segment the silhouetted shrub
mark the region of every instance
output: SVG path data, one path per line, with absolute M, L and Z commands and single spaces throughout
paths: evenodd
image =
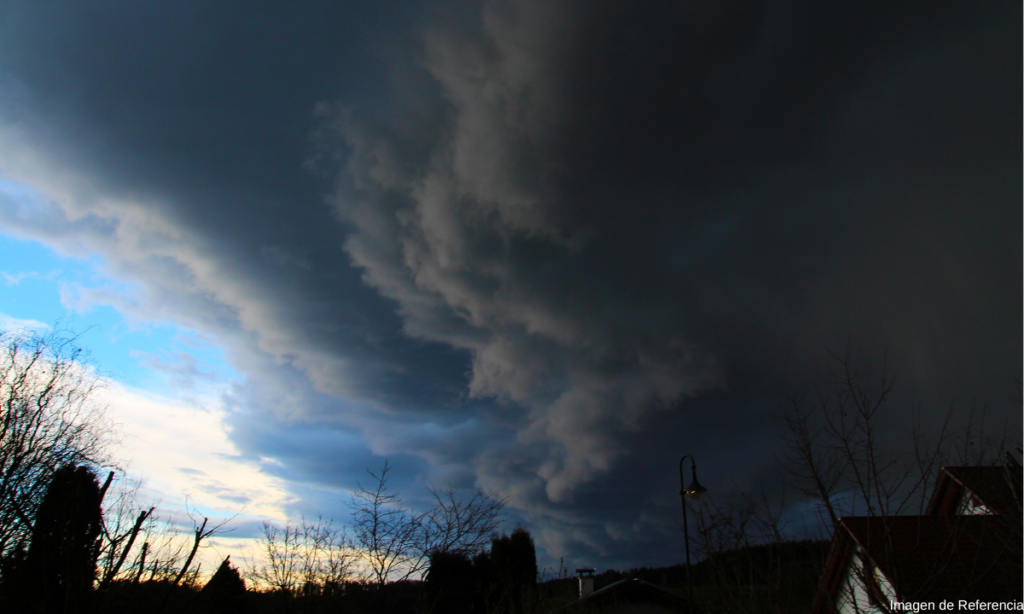
M 71 614 L 89 611 L 91 607 L 93 583 L 96 575 L 96 561 L 98 553 L 98 541 L 102 527 L 101 490 L 95 475 L 88 467 L 68 465 L 55 472 L 37 512 L 26 557 L 13 573 L 16 590 L 21 594 L 14 599 L 31 611 Z
M 202 598 L 209 604 L 209 611 L 215 614 L 233 614 L 245 612 L 245 598 L 247 591 L 245 583 L 237 569 L 230 564 L 230 557 L 226 557 L 214 575 L 202 590 Z
M 537 568 L 535 546 L 531 535 L 525 528 L 517 527 L 510 535 L 493 538 L 490 554 L 490 570 L 492 593 L 492 601 L 502 604 L 501 609 L 513 613 L 526 611 L 527 604 L 531 602 L 535 594 L 537 577 Z
M 0 603 L 8 607 L 17 609 L 26 607 L 22 599 L 22 593 L 25 586 L 25 578 L 27 552 L 23 543 L 16 548 L 9 555 L 0 562 Z
M 473 611 L 474 598 L 479 588 L 479 582 L 472 562 L 466 554 L 459 552 L 438 552 L 431 553 L 428 571 L 425 578 L 429 611 L 460 613 Z

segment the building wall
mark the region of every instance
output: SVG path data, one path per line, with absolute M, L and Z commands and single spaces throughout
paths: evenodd
M 851 558 L 843 577 L 843 582 L 836 596 L 835 609 L 838 614 L 872 614 L 881 613 L 883 610 L 873 603 L 869 596 L 862 573 L 864 566 L 864 558 L 858 550 Z M 872 564 L 871 569 L 876 582 L 877 582 L 886 601 L 898 601 L 896 594 L 890 581 Z
M 961 489 L 960 499 L 957 508 L 956 514 L 961 515 L 991 515 L 994 513 L 988 507 L 981 503 L 978 499 L 974 497 L 965 489 Z

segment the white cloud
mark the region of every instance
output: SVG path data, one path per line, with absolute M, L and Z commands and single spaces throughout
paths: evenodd
M 31 319 L 22 319 L 13 317 L 6 314 L 0 313 L 0 331 L 31 330 L 49 330 L 49 325 L 39 321 Z
M 289 518 L 288 507 L 298 499 L 290 492 L 286 481 L 259 471 L 259 464 L 267 464 L 267 459 L 243 458 L 230 439 L 225 424 L 225 412 L 216 396 L 204 397 L 201 404 L 189 404 L 107 382 L 107 387 L 96 393 L 95 401 L 106 406 L 106 417 L 115 424 L 115 438 L 120 442 L 115 452 L 130 481 L 140 480 L 140 505 L 155 505 L 157 517 L 183 533 L 162 535 L 174 543 L 190 541 L 191 522 L 201 523 L 203 515 L 209 517 L 209 527 L 224 523 L 223 530 L 208 539 L 196 556 L 204 571 L 216 569 L 226 555 L 232 555 L 236 567 L 248 560 L 262 561 L 251 526 L 265 520 L 279 525 Z M 233 534 L 241 526 L 243 535 Z
M 143 480 L 145 491 L 161 495 L 170 506 L 183 505 L 186 494 L 191 504 L 229 515 L 244 512 L 248 516 L 282 519 L 288 516 L 283 509 L 293 500 L 283 480 L 262 473 L 257 466 L 258 459 L 242 459 L 224 427 L 225 412 L 216 398 L 206 398 L 205 406 L 192 406 L 112 383 L 97 396 L 97 401 L 107 405 L 108 417 L 118 424 L 118 431 L 123 437 L 119 455 L 126 458 L 129 473 Z
M 0 272 L 0 276 L 2 276 L 8 286 L 19 286 L 21 282 L 26 279 L 36 279 L 48 281 L 53 281 L 61 274 L 61 270 L 52 270 L 44 274 L 34 271 L 25 271 L 16 273 Z

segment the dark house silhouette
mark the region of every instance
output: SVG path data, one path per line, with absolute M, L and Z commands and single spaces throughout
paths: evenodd
M 904 516 L 842 517 L 838 522 L 812 614 L 835 614 L 906 611 L 916 604 L 930 604 L 937 612 L 943 600 L 953 602 L 953 611 L 960 609 L 960 601 L 1011 602 L 1024 600 L 1024 575 L 1022 571 L 1021 488 L 1024 477 L 1020 466 L 1015 463 L 999 467 L 943 467 L 924 516 Z
M 941 470 L 937 484 L 925 513 L 927 515 L 971 515 L 978 514 L 989 515 L 994 514 L 1003 516 L 1008 519 L 1015 517 L 1019 519 L 1021 514 L 1021 487 L 1022 469 L 1018 465 L 1004 467 L 945 467 Z

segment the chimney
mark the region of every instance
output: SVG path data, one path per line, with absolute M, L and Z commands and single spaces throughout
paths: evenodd
M 591 595 L 594 591 L 594 579 L 592 574 L 595 572 L 595 568 L 578 568 L 576 571 L 579 577 L 579 598 L 582 599 Z

